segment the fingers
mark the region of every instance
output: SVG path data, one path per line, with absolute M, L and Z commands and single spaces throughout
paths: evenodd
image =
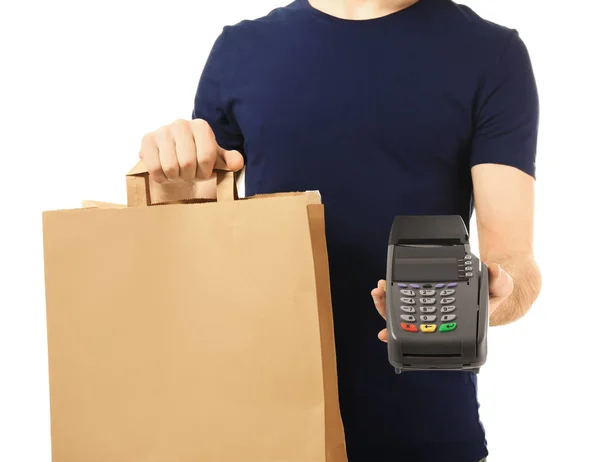
M 179 177 L 185 181 L 192 181 L 196 176 L 197 161 L 196 154 L 196 146 L 190 122 L 185 120 L 178 120 L 172 125 L 171 130 L 174 140 L 176 156 L 179 168 Z
M 379 280 L 376 288 L 372 290 L 371 294 L 376 308 L 380 315 L 385 319 L 386 317 L 386 280 Z M 383 342 L 387 342 L 387 329 L 382 329 L 378 334 L 378 338 Z
M 149 133 L 143 137 L 141 148 L 139 154 L 140 159 L 142 159 L 149 173 L 152 180 L 158 183 L 164 183 L 167 179 L 163 172 L 160 160 L 158 147 L 156 142 L 154 133 Z
M 244 166 L 244 160 L 242 154 L 237 151 L 227 151 L 218 146 L 213 130 L 207 122 L 201 119 L 189 120 L 179 119 L 173 123 L 163 127 L 143 137 L 140 152 L 140 156 L 148 170 L 152 180 L 159 183 L 178 180 L 191 181 L 195 179 L 208 179 L 212 177 L 217 156 L 221 156 L 231 171 L 238 171 Z
M 216 160 L 218 148 L 214 133 L 208 123 L 201 119 L 196 119 L 190 122 L 190 126 L 194 141 L 196 150 L 195 155 L 197 164 L 196 173 L 196 178 L 201 179 L 207 179 L 211 177 Z
M 385 319 L 386 317 L 386 299 L 385 284 L 386 284 L 384 280 L 380 280 L 376 289 L 373 289 L 371 293 L 375 306 L 380 315 Z
M 160 163 L 165 176 L 169 180 L 175 180 L 179 178 L 180 170 L 175 147 L 175 142 L 171 127 L 167 126 L 158 130 L 155 135 L 156 144 L 159 152 Z

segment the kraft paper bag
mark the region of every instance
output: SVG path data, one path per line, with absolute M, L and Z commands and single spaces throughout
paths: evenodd
M 218 170 L 217 201 L 198 200 L 194 183 L 159 185 L 152 183 L 140 163 L 127 177 L 128 206 L 88 201 L 82 209 L 44 212 L 43 217 L 53 462 L 347 462 L 344 435 L 338 404 L 336 366 L 323 207 L 318 192 L 292 193 L 237 199 L 233 173 Z

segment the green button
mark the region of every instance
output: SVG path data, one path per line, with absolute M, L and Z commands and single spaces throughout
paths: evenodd
M 440 326 L 440 332 L 447 332 L 455 330 L 457 326 L 457 323 L 451 323 L 447 324 L 444 324 Z

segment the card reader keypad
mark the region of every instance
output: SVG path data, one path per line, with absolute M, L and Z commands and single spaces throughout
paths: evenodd
M 422 285 L 414 283 L 397 283 L 400 290 L 402 304 L 400 308 L 402 312 L 400 316 L 402 329 L 408 332 L 429 334 L 436 332 L 452 332 L 458 328 L 455 301 L 457 283 L 435 283 Z M 436 324 L 438 310 L 441 315 L 439 318 L 441 325 Z M 415 306 L 418 302 L 419 315 L 417 319 Z M 420 297 L 416 300 L 417 292 Z M 467 271 L 471 270 L 468 266 Z

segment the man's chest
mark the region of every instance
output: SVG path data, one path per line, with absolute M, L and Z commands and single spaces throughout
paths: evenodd
M 244 82 L 229 96 L 234 103 L 233 110 L 245 140 L 247 155 L 263 157 L 277 155 L 288 145 L 302 146 L 306 152 L 331 153 L 347 148 L 367 149 L 408 161 L 416 159 L 450 161 L 449 157 L 468 148 L 472 130 L 472 106 L 474 91 L 447 60 L 424 56 L 415 56 L 406 52 L 391 56 L 380 49 L 334 52 L 326 47 L 310 49 L 297 48 L 268 59 L 257 58 L 245 71 Z

